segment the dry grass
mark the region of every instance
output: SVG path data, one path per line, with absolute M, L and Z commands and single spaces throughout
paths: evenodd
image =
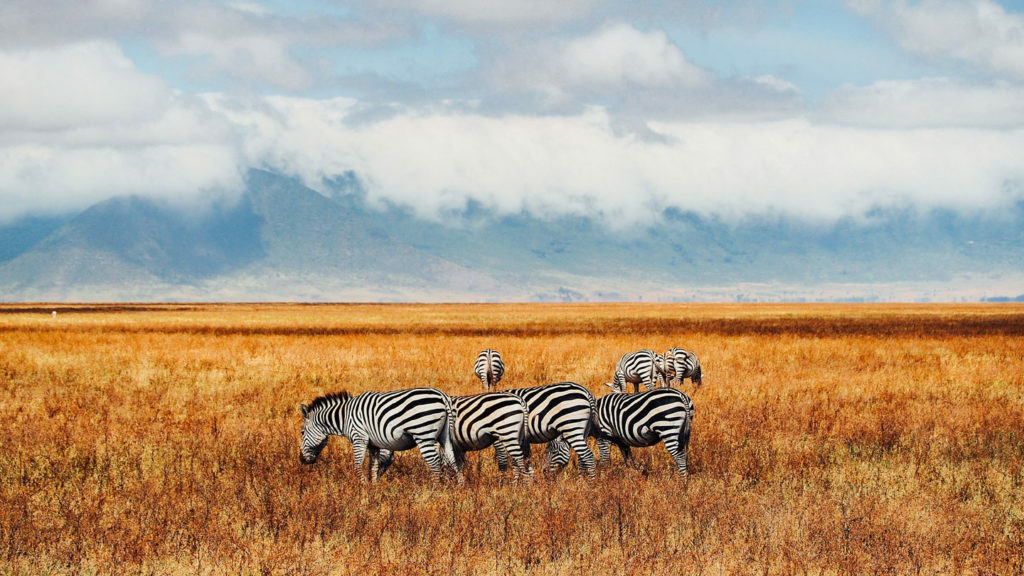
M 0 312 L 0 574 L 605 574 L 1023 574 L 1024 554 L 1024 307 L 1012 305 L 910 306 L 621 305 L 85 306 L 6 306 Z M 380 484 L 364 488 L 357 483 L 347 442 L 334 438 L 315 467 L 298 463 L 299 404 L 325 392 L 433 385 L 456 395 L 478 391 L 471 367 L 478 349 L 499 348 L 509 366 L 504 383 L 516 387 L 575 379 L 601 395 L 619 354 L 645 346 L 662 350 L 677 344 L 698 351 L 707 374 L 704 387 L 692 395 L 697 406 L 688 483 L 678 481 L 663 447 L 635 450 L 643 470 L 625 469 L 618 458 L 591 483 L 574 471 L 527 486 L 502 486 L 490 452 L 470 456 L 468 486 L 433 485 L 419 455 L 403 452 Z

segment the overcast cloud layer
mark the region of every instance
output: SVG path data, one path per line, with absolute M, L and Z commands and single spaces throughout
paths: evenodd
M 148 194 L 186 205 L 206 205 L 239 192 L 247 168 L 267 168 L 300 177 L 311 186 L 351 170 L 358 175 L 371 199 L 407 206 L 427 218 L 443 219 L 474 199 L 497 213 L 590 214 L 620 226 L 643 221 L 670 207 L 733 218 L 752 213 L 784 213 L 823 220 L 856 215 L 887 205 L 991 211 L 1024 197 L 1024 14 L 989 0 L 900 2 L 718 2 L 671 9 L 659 3 L 505 1 L 497 11 L 464 0 L 390 0 L 214 3 L 107 0 L 76 2 L 13 0 L 0 5 L 0 222 L 32 213 L 76 210 L 117 194 Z

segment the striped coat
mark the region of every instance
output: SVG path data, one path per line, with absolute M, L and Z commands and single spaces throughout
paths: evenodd
M 532 444 L 548 443 L 559 438 L 567 443 L 564 460 L 552 460 L 549 453 L 548 463 L 551 469 L 556 472 L 569 461 L 569 450 L 576 453 L 580 469 L 589 476 L 593 478 L 595 465 L 593 453 L 587 444 L 587 438 L 591 433 L 591 429 L 596 401 L 592 393 L 581 385 L 571 382 L 558 383 L 519 389 L 508 390 L 523 399 L 528 406 L 528 417 L 526 431 L 528 442 Z
M 418 448 L 434 477 L 438 480 L 443 464 L 454 471 L 461 485 L 463 478 L 456 460 L 456 445 L 454 437 L 455 413 L 451 400 L 444 392 L 431 388 L 415 388 L 388 392 L 366 392 L 353 397 L 346 392 L 318 397 L 308 406 L 301 405 L 303 419 L 300 459 L 305 465 L 314 463 L 332 435 L 344 436 L 352 442 L 355 467 L 360 474 L 361 481 L 367 481 L 362 465 L 368 452 L 371 458 L 370 480 L 374 481 L 390 466 L 393 452 Z
M 505 392 L 492 392 L 469 396 L 452 397 L 452 402 L 456 412 L 454 435 L 458 448 L 457 457 L 461 465 L 464 452 L 482 450 L 492 445 L 495 447 L 499 469 L 504 472 L 510 461 L 513 467 L 514 480 L 518 480 L 520 476 L 533 477 L 527 459 L 529 448 L 526 432 L 527 418 L 527 404 L 517 395 Z
M 677 470 L 682 476 L 687 474 L 688 459 L 687 455 L 694 413 L 694 406 L 690 398 L 679 390 L 671 388 L 662 388 L 635 394 L 611 393 L 597 400 L 595 433 L 602 463 L 610 461 L 609 445 L 617 445 L 627 463 L 631 458 L 631 448 L 653 446 L 661 441 L 676 462 Z
M 487 349 L 480 352 L 474 364 L 474 372 L 480 380 L 484 390 L 491 391 L 501 380 L 505 370 L 504 364 L 499 352 L 493 349 Z
M 662 378 L 661 372 L 664 362 L 663 358 L 652 350 L 644 349 L 635 352 L 624 354 L 617 363 L 612 384 L 613 389 L 622 392 L 626 391 L 626 384 L 631 382 L 634 386 L 634 392 L 638 391 L 641 383 L 648 390 L 654 388 Z

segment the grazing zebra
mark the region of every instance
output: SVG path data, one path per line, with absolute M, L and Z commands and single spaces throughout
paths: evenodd
M 487 349 L 480 352 L 474 365 L 474 372 L 480 380 L 485 390 L 490 391 L 497 383 L 501 381 L 505 368 L 501 357 L 498 351 L 493 349 Z
M 590 433 L 596 401 L 594 396 L 587 388 L 572 382 L 559 383 L 526 388 L 508 390 L 524 400 L 528 409 L 528 416 L 526 429 L 527 441 L 532 444 L 548 443 L 558 438 L 562 439 L 567 443 L 565 457 L 558 466 L 551 466 L 552 471 L 556 472 L 569 461 L 569 448 L 576 453 L 580 469 L 590 477 L 594 476 L 594 456 L 587 443 L 587 437 Z
M 527 405 L 523 399 L 514 394 L 502 392 L 492 392 L 469 396 L 451 397 L 456 416 L 455 420 L 454 437 L 459 449 L 456 454 L 460 468 L 463 463 L 464 452 L 482 450 L 493 444 L 497 455 L 499 470 L 504 471 L 510 460 L 513 466 L 513 480 L 517 482 L 521 474 L 528 479 L 532 477 L 532 472 L 526 459 L 529 452 L 529 445 L 526 440 Z
M 301 405 L 303 420 L 300 460 L 305 464 L 314 464 L 331 435 L 340 435 L 349 439 L 353 444 L 354 463 L 362 482 L 367 481 L 362 466 L 367 450 L 371 458 L 371 481 L 375 481 L 391 464 L 393 452 L 417 447 L 435 479 L 439 479 L 442 463 L 454 469 L 459 484 L 463 484 L 463 476 L 456 460 L 456 446 L 454 438 L 455 412 L 449 397 L 439 390 L 428 388 L 417 388 L 388 392 L 366 392 L 353 397 L 346 392 L 317 397 L 309 406 Z
M 702 370 L 698 358 L 695 353 L 681 348 L 672 348 L 666 352 L 664 358 L 663 373 L 666 380 L 669 385 L 674 381 L 682 385 L 683 379 L 688 378 L 698 387 L 702 385 Z M 671 373 L 672 377 L 668 377 Z
M 684 477 L 688 474 L 687 465 L 687 454 L 694 412 L 693 403 L 687 395 L 676 389 L 662 388 L 635 394 L 611 393 L 597 400 L 596 419 L 593 435 L 597 438 L 601 464 L 610 462 L 610 444 L 616 444 L 628 464 L 631 460 L 631 447 L 646 447 L 662 442 L 675 461 L 678 473 Z M 569 459 L 568 448 L 564 442 L 552 442 L 548 457 L 549 464 L 556 465 Z
M 631 382 L 634 386 L 634 392 L 638 392 L 641 382 L 647 391 L 654 388 L 663 376 L 662 371 L 664 362 L 662 356 L 649 349 L 644 349 L 635 352 L 624 354 L 617 364 L 612 384 L 613 390 L 622 392 L 626 391 L 626 384 Z

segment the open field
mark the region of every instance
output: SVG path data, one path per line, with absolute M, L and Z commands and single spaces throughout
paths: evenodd
M 1024 305 L 278 305 L 0 306 L 0 574 L 568 574 L 1024 574 Z M 692 394 L 696 407 L 688 481 L 680 481 L 663 446 L 634 450 L 643 469 L 624 468 L 617 452 L 595 482 L 581 479 L 574 465 L 558 478 L 517 486 L 502 484 L 491 451 L 469 455 L 467 486 L 433 485 L 418 453 L 401 453 L 380 484 L 359 485 L 347 441 L 335 438 L 311 468 L 298 463 L 299 405 L 324 392 L 435 386 L 455 395 L 479 391 L 471 366 L 480 348 L 499 348 L 508 366 L 504 383 L 512 388 L 573 379 L 602 396 L 620 354 L 647 346 L 661 351 L 678 345 L 699 353 L 706 384 Z

